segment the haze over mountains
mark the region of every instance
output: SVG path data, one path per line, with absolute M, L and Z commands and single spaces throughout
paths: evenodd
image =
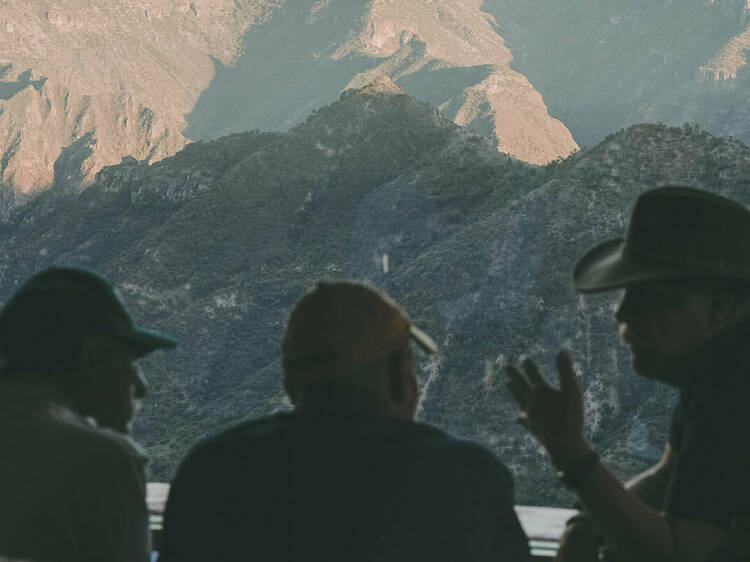
M 213 76 L 214 61 L 230 62 L 237 52 L 241 35 L 249 24 L 264 22 L 276 1 L 255 0 L 250 2 L 155 0 L 80 0 L 48 1 L 4 0 L 0 6 L 0 184 L 23 193 L 57 184 L 89 183 L 99 169 L 129 155 L 139 160 L 154 161 L 175 153 L 185 145 L 185 118 Z
M 287 133 L 243 133 L 189 145 L 183 151 L 151 166 L 131 160 L 103 170 L 94 184 L 82 192 L 51 189 L 11 212 L 0 228 L 0 300 L 5 300 L 22 279 L 52 262 L 90 266 L 112 278 L 139 320 L 180 337 L 181 345 L 173 352 L 156 354 L 143 363 L 152 387 L 137 420 L 136 435 L 149 449 L 152 479 L 167 480 L 188 448 L 203 436 L 239 421 L 286 407 L 280 381 L 279 342 L 290 307 L 316 279 L 352 277 L 372 282 L 404 303 L 418 324 L 435 337 L 442 351 L 434 360 L 417 359 L 423 393 L 419 418 L 484 443 L 510 464 L 517 478 L 518 502 L 561 505 L 571 500 L 557 483 L 537 445 L 519 429 L 501 375 L 503 364 L 528 351 L 550 368 L 554 352 L 561 344 L 571 348 L 585 393 L 590 435 L 603 457 L 622 475 L 632 474 L 658 459 L 665 439 L 672 392 L 632 375 L 627 351 L 618 344 L 611 316 L 615 295 L 580 298 L 570 290 L 570 272 L 577 257 L 596 241 L 622 233 L 629 208 L 643 187 L 671 181 L 699 184 L 747 203 L 750 150 L 741 143 L 714 137 L 694 127 L 637 126 L 608 137 L 600 144 L 545 167 L 532 166 L 499 153 L 493 143 L 439 116 L 436 109 L 400 92 L 396 85 L 383 81 L 348 93 Z
M 250 130 L 285 130 L 304 119 L 313 110 L 334 101 L 345 88 L 363 86 L 381 74 L 389 77 L 412 95 L 439 108 L 446 117 L 493 139 L 499 150 L 525 161 L 540 164 L 569 155 L 579 144 L 595 144 L 608 133 L 638 122 L 698 123 L 711 132 L 750 141 L 748 94 L 750 83 L 744 54 L 750 43 L 747 0 L 672 0 L 659 5 L 639 0 L 530 0 L 524 3 L 505 0 L 141 0 L 66 0 L 62 2 L 5 0 L 0 9 L 0 184 L 19 195 L 56 185 L 88 185 L 101 167 L 119 162 L 124 155 L 151 163 L 178 151 L 186 142 Z
M 156 0 L 152 1 L 68 0 L 64 2 L 5 0 L 0 7 L 0 184 L 25 193 L 57 184 L 88 184 L 101 167 L 119 162 L 124 155 L 151 162 L 175 153 L 190 139 L 207 139 L 252 129 L 284 130 L 304 119 L 314 109 L 331 102 L 347 87 L 366 84 L 381 73 L 400 79 L 416 95 L 442 108 L 448 117 L 495 138 L 499 149 L 531 162 L 542 163 L 568 154 L 578 147 L 565 127 L 548 115 L 541 97 L 524 76 L 509 68 L 512 57 L 489 16 L 480 11 L 480 0 L 379 0 L 372 2 L 345 0 Z
M 533 0 L 521 2 L 510 0 L 484 0 L 482 9 L 494 17 L 500 32 L 514 56 L 513 68 L 525 75 L 542 94 L 551 114 L 567 125 L 579 145 L 592 145 L 611 132 L 640 122 L 697 123 L 714 134 L 735 137 L 750 143 L 750 71 L 745 55 L 750 45 L 750 3 L 745 0 L 667 0 L 661 3 L 642 0 Z
M 379 75 L 387 75 L 414 96 L 440 108 L 446 117 L 494 139 L 500 150 L 528 162 L 543 163 L 568 154 L 578 148 L 566 128 L 548 115 L 542 98 L 525 77 L 511 69 L 512 55 L 498 34 L 493 19 L 481 10 L 482 0 L 321 0 L 284 3 L 264 25 L 251 27 L 243 38 L 243 53 L 230 68 L 220 68 L 210 87 L 203 93 L 188 121 L 187 135 L 192 138 L 214 138 L 222 134 L 254 129 L 282 131 L 302 120 L 311 111 L 336 99 L 343 89 L 365 85 Z

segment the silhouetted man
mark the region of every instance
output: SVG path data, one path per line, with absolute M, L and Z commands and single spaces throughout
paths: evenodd
M 31 277 L 12 297 L 0 313 L 0 556 L 44 562 L 144 562 L 150 559 L 142 457 L 136 445 L 126 436 L 136 401 L 146 394 L 145 380 L 133 361 L 155 349 L 175 346 L 172 339 L 136 327 L 109 282 L 86 269 L 50 268 Z
M 532 360 L 522 360 L 521 371 L 510 366 L 510 390 L 522 409 L 521 421 L 546 448 L 563 481 L 575 491 L 589 515 L 574 518 L 566 533 L 558 559 L 582 561 L 596 559 L 596 532 L 601 533 L 618 560 L 641 561 L 661 560 L 670 561 L 747 560 L 747 524 L 750 511 L 750 450 L 748 443 L 750 383 L 750 212 L 742 205 L 704 191 L 679 187 L 666 187 L 645 192 L 637 200 L 625 238 L 608 241 L 592 249 L 576 265 L 573 284 L 581 293 L 625 288 L 615 315 L 623 342 L 631 349 L 635 372 L 680 388 L 680 394 L 662 461 L 624 486 L 603 466 L 583 436 L 583 402 L 567 352 L 559 353 L 557 360 L 561 389 L 555 391 L 545 382 Z
M 513 509 L 512 483 L 509 473 L 490 453 L 471 443 L 452 438 L 437 429 L 413 421 L 418 395 L 409 342 L 414 341 L 426 354 L 437 351 L 432 339 L 412 325 L 404 310 L 373 289 L 355 282 L 320 283 L 303 297 L 291 314 L 282 346 L 284 386 L 296 410 L 248 422 L 198 446 L 183 463 L 174 481 L 166 510 L 163 562 L 264 560 L 269 561 L 465 561 L 522 562 L 529 559 L 527 542 Z

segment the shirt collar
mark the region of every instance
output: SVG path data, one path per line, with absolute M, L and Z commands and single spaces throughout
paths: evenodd
M 717 381 L 733 375 L 742 364 L 746 363 L 750 355 L 750 316 L 737 324 L 721 332 L 715 337 L 696 348 L 687 354 L 686 359 L 685 381 L 684 388 L 694 388 L 706 383 L 713 384 Z
M 316 397 L 305 402 L 296 408 L 296 412 L 305 415 L 313 415 L 357 417 L 386 416 L 392 415 L 390 407 L 386 400 L 373 391 L 351 385 L 332 385 L 314 396 Z

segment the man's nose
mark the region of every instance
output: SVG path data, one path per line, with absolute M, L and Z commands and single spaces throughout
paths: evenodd
M 629 298 L 628 292 L 626 288 L 623 294 L 620 298 L 615 308 L 614 312 L 614 316 L 615 320 L 619 323 L 623 323 L 627 321 L 630 313 L 632 309 L 632 298 Z
M 133 397 L 137 399 L 141 399 L 145 397 L 148 388 L 148 384 L 146 379 L 140 369 L 136 369 L 134 374 L 133 381 Z

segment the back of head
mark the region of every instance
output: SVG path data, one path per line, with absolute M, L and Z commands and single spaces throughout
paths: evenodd
M 303 296 L 291 313 L 282 344 L 282 359 L 285 385 L 294 400 L 294 389 L 298 387 L 319 388 L 335 385 L 368 385 L 368 374 L 377 378 L 379 364 L 387 366 L 389 357 L 405 348 L 410 340 L 414 340 L 426 353 L 434 353 L 437 349 L 432 339 L 412 324 L 406 312 L 392 300 L 368 285 L 349 281 L 320 282 Z

